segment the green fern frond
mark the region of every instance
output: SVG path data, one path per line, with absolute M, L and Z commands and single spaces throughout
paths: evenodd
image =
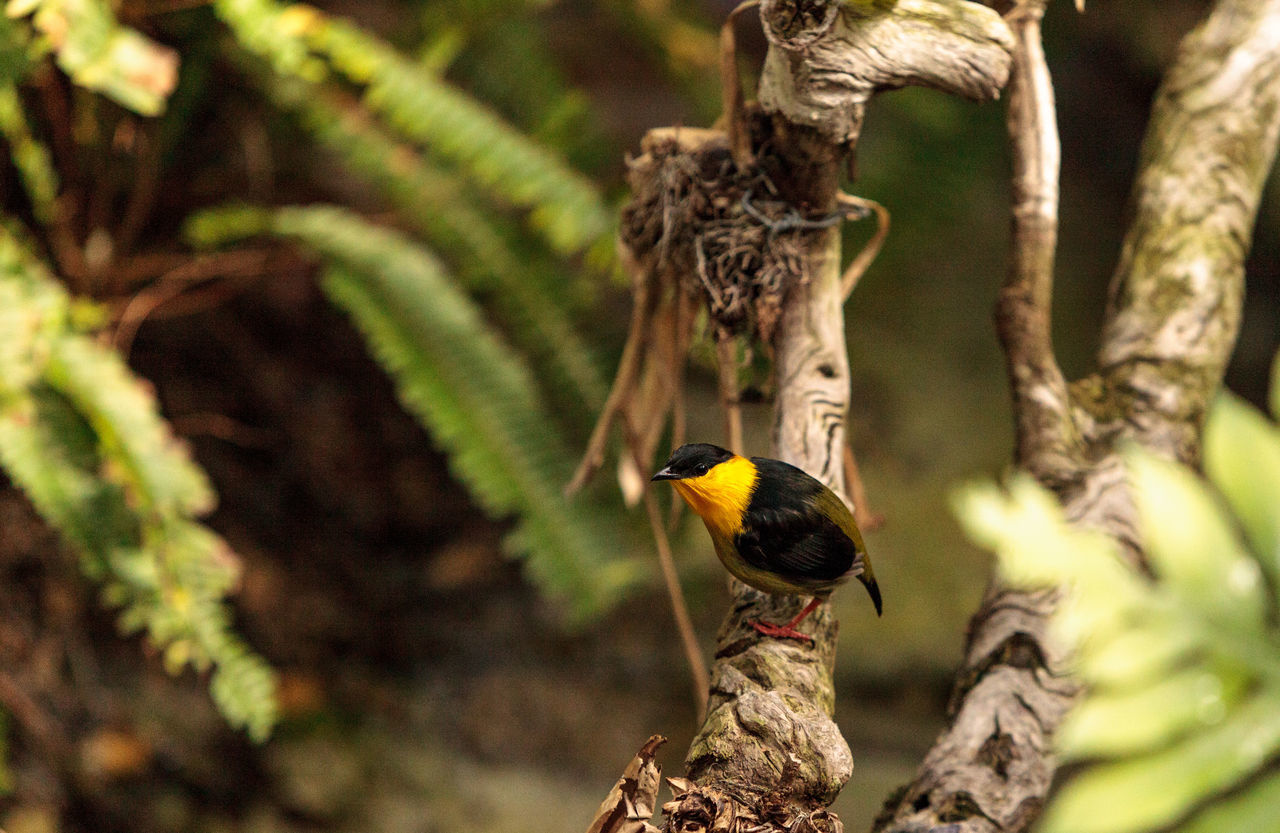
M 154 396 L 133 377 L 117 353 L 106 351 L 86 337 L 56 339 L 43 375 L 50 386 L 67 398 L 95 431 L 105 460 L 119 468 L 114 474 L 140 515 L 145 513 L 160 517 L 204 514 L 213 508 L 214 494 L 202 471 L 194 464 L 155 410 Z
M 393 139 L 356 102 L 345 102 L 325 87 L 269 74 L 258 78 L 275 105 L 294 113 L 309 133 L 353 170 L 377 187 L 409 222 L 413 223 L 439 250 L 453 253 L 459 265 L 458 274 L 472 290 L 486 291 L 503 323 L 510 327 L 519 345 L 532 353 L 545 365 L 555 385 L 566 393 L 565 399 L 593 412 L 603 404 L 606 386 L 593 354 L 562 307 L 511 248 L 490 218 L 476 208 L 465 184 L 455 176 L 432 165 L 411 148 Z
M 556 148 L 578 166 L 613 163 L 613 152 L 596 124 L 588 97 L 572 85 L 564 70 L 563 59 L 546 30 L 545 4 L 503 2 L 429 5 L 423 5 L 416 19 L 427 40 L 416 55 L 417 63 L 440 75 L 448 68 L 452 76 L 464 80 L 467 92 L 488 104 L 542 144 Z
M 72 302 L 58 283 L 7 229 L 0 228 L 0 330 L 7 338 L 0 340 L 0 464 L 42 515 L 79 552 L 85 574 L 101 584 L 103 601 L 120 610 L 120 626 L 127 632 L 146 630 L 149 639 L 164 651 L 167 667 L 175 673 L 188 663 L 198 670 L 213 669 L 214 698 L 231 724 L 244 727 L 256 739 L 265 739 L 276 719 L 273 673 L 233 635 L 225 599 L 238 576 L 238 563 L 225 542 L 192 517 L 211 508 L 214 496 L 205 478 L 159 416 L 152 393 L 130 373 L 119 356 L 75 329 Z
M 11 19 L 30 15 L 33 27 L 43 34 L 52 46 L 59 66 L 77 85 L 100 92 L 128 108 L 143 115 L 157 115 L 163 111 L 167 97 L 176 83 L 179 58 L 176 52 L 153 41 L 132 29 L 121 25 L 106 0 L 15 0 L 6 6 L 5 12 Z
M 9 81 L 0 81 L 0 130 L 9 146 L 11 158 L 30 201 L 33 213 L 40 223 L 45 224 L 52 220 L 58 187 L 58 181 L 48 151 L 32 134 L 21 105 L 16 85 Z
M 32 38 L 29 27 L 11 19 L 7 14 L 0 14 L 0 84 L 15 84 L 23 80 L 28 74 L 33 66 L 35 57 L 31 42 Z
M 232 30 L 236 38 L 245 49 L 269 61 L 276 72 L 285 76 L 294 76 L 311 81 L 319 81 L 328 77 L 330 71 L 325 61 L 313 54 L 307 43 L 298 36 L 297 25 L 291 22 L 298 17 L 286 15 L 288 7 L 283 7 L 271 0 L 214 0 L 214 11 Z
M 204 244 L 227 241 L 227 228 L 239 236 L 256 223 L 261 231 L 296 239 L 330 263 L 322 286 L 335 303 L 347 310 L 369 341 L 372 352 L 395 379 L 404 402 L 450 454 L 450 464 L 487 511 L 496 515 L 515 514 L 518 522 L 507 543 L 511 550 L 526 552 L 528 572 L 548 593 L 569 603 L 572 618 L 584 619 L 608 607 L 625 588 L 642 577 L 638 562 L 613 556 L 619 547 L 616 530 L 584 504 L 570 503 L 560 494 L 574 459 L 539 396 L 528 366 L 489 328 L 475 304 L 458 290 L 432 255 L 397 233 L 370 224 L 350 212 L 329 206 L 274 210 L 228 209 L 200 214 L 189 228 L 190 236 Z
M 1053 636 L 1074 652 L 1075 671 L 1089 688 L 1057 734 L 1057 747 L 1065 759 L 1082 765 L 1051 802 L 1038 829 L 1047 833 L 1140 833 L 1147 831 L 1269 833 L 1280 828 L 1280 774 L 1273 764 L 1280 754 L 1280 629 L 1272 613 L 1280 588 L 1277 554 L 1280 550 L 1280 428 L 1240 400 L 1225 394 L 1211 411 L 1204 440 L 1208 484 L 1195 473 L 1135 447 L 1125 457 L 1152 578 L 1137 572 L 1123 560 L 1113 540 L 1067 527 L 1057 503 L 1026 476 L 1013 482 L 1007 495 L 990 486 L 970 488 L 961 500 L 960 516 L 973 537 L 997 551 L 1001 571 L 1013 585 L 1064 587 L 1064 598 L 1051 623 Z
M 364 88 L 363 103 L 392 129 L 438 156 L 462 167 L 493 193 L 530 212 L 530 221 L 557 250 L 571 254 L 589 249 L 608 236 L 612 221 L 595 187 L 556 156 L 515 129 L 490 110 L 362 30 L 304 4 L 281 5 L 271 0 L 214 0 L 214 9 L 246 49 L 270 61 L 277 72 L 314 81 L 324 77 L 310 62 L 322 57 L 331 69 Z

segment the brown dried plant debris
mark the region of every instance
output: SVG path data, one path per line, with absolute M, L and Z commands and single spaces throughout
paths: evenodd
M 623 208 L 618 241 L 621 261 L 632 278 L 633 310 L 628 337 L 614 382 L 567 494 L 577 492 L 603 464 L 614 426 L 621 426 L 623 442 L 616 476 L 628 506 L 643 500 L 654 455 L 670 421 L 672 447 L 685 441 L 683 388 L 686 363 L 703 305 L 708 309 L 710 335 L 716 345 L 728 447 L 742 454 L 738 381 L 741 368 L 735 345 L 744 345 L 749 356 L 757 339 L 767 357 L 789 292 L 807 280 L 804 267 L 805 236 L 847 220 L 875 215 L 878 231 L 848 266 L 841 282 L 847 296 L 878 253 L 889 230 L 889 212 L 873 201 L 841 194 L 837 213 L 820 216 L 778 198 L 774 183 L 783 167 L 771 148 L 769 119 L 754 106 L 741 113 L 752 151 L 746 169 L 735 163 L 726 133 L 719 129 L 661 128 L 650 131 L 641 142 L 641 155 L 628 161 L 633 199 Z M 857 509 L 877 527 L 862 498 Z
M 705 303 L 719 366 L 721 404 L 726 416 L 726 442 L 735 452 L 743 453 L 740 423 L 737 345 L 744 345 L 749 356 L 757 340 L 768 357 L 789 292 L 805 282 L 806 236 L 848 220 L 876 216 L 878 230 L 847 268 L 841 282 L 847 297 L 880 250 L 889 230 L 889 212 L 873 201 L 840 193 L 837 212 L 820 215 L 779 198 L 774 182 L 786 169 L 772 147 L 770 118 L 753 105 L 741 110 L 739 120 L 750 147 L 745 168 L 736 163 L 728 135 L 721 129 L 667 127 L 651 130 L 641 142 L 641 155 L 628 161 L 632 200 L 623 208 L 618 241 L 620 259 L 632 279 L 633 309 L 629 332 L 615 380 L 580 463 L 565 492 L 576 493 L 601 467 L 615 425 L 621 425 L 624 446 L 618 462 L 618 483 L 628 505 L 637 505 L 645 495 L 652 458 L 670 420 L 672 447 L 684 442 L 683 380 L 701 309 Z
M 662 806 L 664 817 L 663 833 L 843 833 L 843 825 L 837 815 L 820 806 L 807 810 L 798 808 L 792 803 L 766 796 L 750 807 L 724 791 L 708 786 L 697 785 L 685 778 L 668 778 L 668 783 L 673 793 L 673 799 Z
M 629 182 L 634 196 L 622 212 L 619 240 L 621 259 L 631 276 L 634 308 L 629 333 L 612 389 L 580 465 L 566 491 L 576 491 L 600 468 L 615 423 L 623 428 L 626 450 L 621 456 L 620 481 L 629 503 L 638 503 L 648 476 L 639 466 L 649 465 L 668 418 L 676 418 L 673 445 L 684 441 L 680 424 L 683 371 L 701 307 L 705 302 L 714 336 L 719 340 L 733 335 L 771 345 L 789 291 L 806 281 L 803 253 L 809 235 L 839 223 L 844 213 L 819 216 L 779 198 L 772 178 L 782 167 L 770 147 L 768 117 L 752 109 L 747 124 L 753 150 L 751 166 L 744 170 L 735 165 L 724 130 L 666 127 L 650 131 L 641 142 L 641 155 L 629 161 Z
M 626 767 L 623 774 L 599 808 L 587 833 L 657 833 L 657 829 L 650 822 L 654 812 L 659 787 L 661 770 L 655 761 L 656 750 L 667 741 L 662 735 L 652 735 Z
M 787 293 L 805 279 L 801 246 L 804 234 L 839 223 L 839 217 L 813 217 L 779 198 L 768 173 L 771 159 L 767 142 L 757 145 L 754 167 L 740 170 L 733 161 L 726 135 L 719 131 L 652 130 L 642 143 L 643 154 L 630 162 L 629 180 L 634 197 L 622 211 L 621 243 L 656 272 L 658 281 L 705 300 L 713 323 L 732 334 L 749 334 L 771 344 Z M 763 133 L 759 117 L 752 133 Z

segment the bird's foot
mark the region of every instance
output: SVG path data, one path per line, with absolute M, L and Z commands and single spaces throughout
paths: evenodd
M 782 639 L 794 639 L 810 643 L 814 641 L 812 636 L 801 632 L 788 625 L 777 625 L 754 620 L 747 623 L 762 635 Z

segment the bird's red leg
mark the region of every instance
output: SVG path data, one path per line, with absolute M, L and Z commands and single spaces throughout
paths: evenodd
M 750 621 L 748 624 L 763 635 L 778 638 L 789 638 L 804 641 L 813 641 L 813 637 L 795 630 L 795 626 L 813 611 L 823 601 L 823 597 L 815 597 L 798 615 L 785 625 L 776 625 L 759 621 Z

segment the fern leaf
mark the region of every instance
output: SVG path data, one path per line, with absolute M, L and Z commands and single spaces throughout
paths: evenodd
M 348 167 L 379 188 L 407 221 L 411 222 L 440 250 L 455 253 L 461 267 L 457 272 L 470 288 L 487 291 L 504 323 L 510 326 L 520 346 L 532 352 L 546 365 L 566 400 L 593 412 L 603 404 L 606 386 L 594 356 L 561 306 L 532 274 L 532 270 L 516 255 L 491 220 L 474 206 L 466 187 L 458 178 L 430 164 L 411 148 L 390 138 L 363 108 L 353 102 L 342 103 L 335 94 L 321 86 L 270 75 L 259 79 L 276 105 L 294 112 L 308 131 L 324 146 L 340 156 Z
M 0 130 L 9 144 L 11 158 L 30 201 L 33 213 L 40 223 L 46 224 L 52 220 L 58 187 L 58 181 L 48 151 L 32 134 L 22 109 L 17 88 L 12 82 L 0 80 Z
M 213 509 L 214 495 L 202 471 L 192 461 L 155 410 L 154 398 L 130 373 L 117 353 L 108 352 L 84 337 L 68 337 L 55 341 L 45 372 L 48 383 L 65 396 L 89 422 L 103 447 L 104 458 L 119 465 L 119 481 L 140 513 L 147 512 L 161 516 L 202 514 Z
M 127 632 L 145 630 L 152 642 L 161 648 L 172 673 L 189 664 L 198 670 L 213 669 L 214 696 L 227 719 L 260 740 L 276 721 L 273 672 L 233 634 L 225 601 L 238 573 L 237 561 L 224 541 L 193 518 L 212 506 L 213 494 L 205 478 L 159 416 L 151 392 L 130 373 L 119 356 L 73 328 L 71 300 L 42 265 L 25 251 L 14 235 L 0 225 L 0 329 L 9 337 L 0 342 L 0 463 L 45 519 L 79 552 L 86 575 L 101 583 L 104 602 L 120 609 L 120 626 Z
M 1271 608 L 1280 589 L 1275 518 L 1280 512 L 1280 485 L 1274 469 L 1280 459 L 1280 428 L 1237 399 L 1226 396 L 1210 412 L 1204 451 L 1211 485 L 1191 471 L 1135 447 L 1125 457 L 1152 577 L 1140 575 L 1125 563 L 1111 540 L 1067 527 L 1055 501 L 1026 477 L 1017 478 L 1005 496 L 990 488 L 969 488 L 961 500 L 961 517 L 972 536 L 996 550 L 1002 574 L 1015 585 L 1064 587 L 1064 597 L 1051 623 L 1053 635 L 1074 652 L 1077 672 L 1089 690 L 1057 734 L 1058 750 L 1066 760 L 1082 764 L 1050 804 L 1039 828 L 1046 833 L 1138 833 L 1153 831 L 1268 833 L 1276 829 L 1280 776 L 1272 763 L 1280 756 L 1280 631 Z
M 30 28 L 13 20 L 8 14 L 0 14 L 0 84 L 16 84 L 25 78 L 33 65 L 33 50 L 31 44 Z
M 496 515 L 515 513 L 519 521 L 507 542 L 510 549 L 528 552 L 527 571 L 548 593 L 569 603 L 571 616 L 580 620 L 600 612 L 642 574 L 636 562 L 611 556 L 618 548 L 615 531 L 584 505 L 568 503 L 560 494 L 573 458 L 539 397 L 528 366 L 486 325 L 477 306 L 457 289 L 434 257 L 397 233 L 371 225 L 351 213 L 330 206 L 257 211 L 204 212 L 191 228 L 192 236 L 205 243 L 223 239 L 223 221 L 241 233 L 255 220 L 265 232 L 291 237 L 321 255 L 330 264 L 323 286 L 334 302 L 348 311 L 367 338 L 374 354 L 396 381 L 403 401 L 450 453 L 451 466 L 487 510 Z
M 311 66 L 304 56 L 322 56 L 333 70 L 364 88 L 363 103 L 403 137 L 462 167 L 497 195 L 529 211 L 531 222 L 559 252 L 574 253 L 586 250 L 607 236 L 612 222 L 594 185 L 550 152 L 506 123 L 499 116 L 366 32 L 304 4 L 281 5 L 271 0 L 215 0 L 213 7 L 244 47 L 270 61 L 277 72 L 318 81 L 321 75 L 313 70 L 304 75 L 302 69 Z

